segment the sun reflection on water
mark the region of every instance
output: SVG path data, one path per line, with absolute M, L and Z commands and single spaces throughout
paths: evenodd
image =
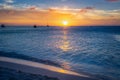
M 63 31 L 63 35 L 61 43 L 59 47 L 62 51 L 68 51 L 72 49 L 72 48 L 68 39 L 67 32 L 67 30 L 65 28 Z
M 69 62 L 63 61 L 61 64 L 61 65 L 64 69 L 71 70 L 71 67 Z

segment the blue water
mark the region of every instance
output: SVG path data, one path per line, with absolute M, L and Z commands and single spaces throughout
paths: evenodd
M 120 79 L 120 27 L 114 27 L 116 26 L 107 27 L 104 26 L 100 27 L 71 27 L 67 28 L 55 27 L 41 27 L 37 28 L 27 27 L 12 27 L 0 28 L 0 51 L 11 51 L 30 56 L 41 59 L 45 59 L 57 62 L 62 65 L 63 68 L 74 70 L 78 72 L 86 72 L 92 74 L 110 77 L 114 79 Z

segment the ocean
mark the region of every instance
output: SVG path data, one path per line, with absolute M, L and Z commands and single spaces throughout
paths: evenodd
M 62 67 L 66 69 L 73 70 L 79 73 L 79 72 L 83 72 L 95 75 L 99 75 L 99 77 L 104 76 L 110 77 L 111 79 L 115 80 L 119 80 L 120 78 L 120 26 L 108 26 L 80 27 L 70 27 L 66 28 L 60 27 L 40 27 L 34 28 L 29 26 L 9 27 L 9 26 L 4 28 L 0 28 L 0 51 L 11 52 L 15 52 L 22 55 L 22 54 L 33 57 L 38 59 L 49 60 L 55 62 L 56 62 L 61 65 L 62 65 Z M 10 53 L 11 55 L 13 54 L 11 53 Z

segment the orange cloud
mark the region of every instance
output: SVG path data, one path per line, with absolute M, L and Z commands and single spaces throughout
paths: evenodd
M 48 24 L 54 26 L 61 26 L 64 24 L 60 23 L 64 20 L 68 21 L 69 22 L 69 26 L 87 25 L 120 25 L 120 16 L 119 18 L 120 14 L 120 11 L 118 10 L 104 11 L 106 10 L 98 10 L 92 7 L 88 7 L 81 9 L 65 8 L 54 8 L 42 9 L 35 7 L 30 7 L 27 9 L 20 9 L 22 10 L 16 9 L 17 10 L 13 9 L 0 9 L 0 14 L 1 18 L 0 19 L 0 23 L 10 24 L 23 25 L 35 25 L 33 24 L 40 25 L 46 25 Z

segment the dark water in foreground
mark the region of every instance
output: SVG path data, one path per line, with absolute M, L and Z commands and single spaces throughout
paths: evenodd
M 0 28 L 0 51 L 16 52 L 17 53 L 26 55 L 34 57 L 40 59 L 44 59 L 57 62 L 67 69 L 71 69 L 76 71 L 78 72 L 80 71 L 98 75 L 111 77 L 114 79 L 120 79 L 120 27 L 116 27 L 112 26 L 114 27 L 73 27 L 69 28 L 51 27 L 41 27 L 37 28 L 27 27 L 12 27 Z

